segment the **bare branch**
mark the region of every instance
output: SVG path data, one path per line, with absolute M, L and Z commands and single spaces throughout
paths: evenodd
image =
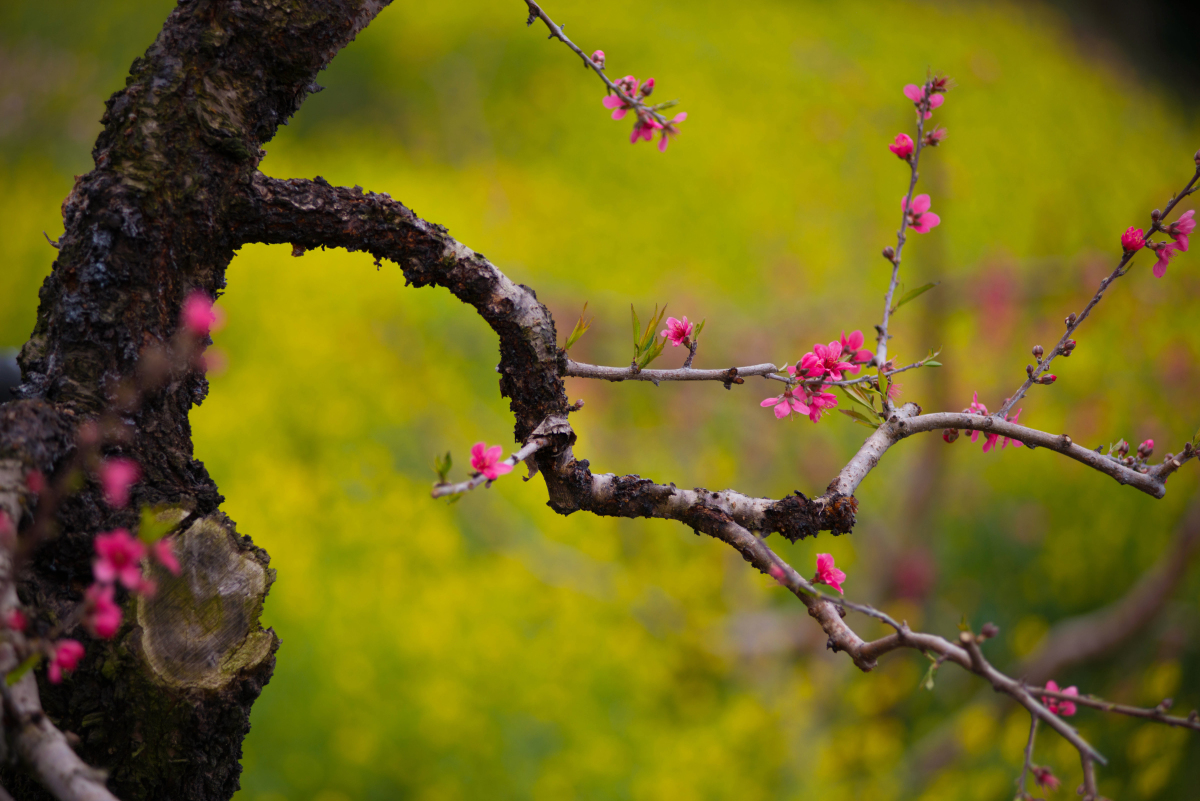
M 594 365 L 568 360 L 565 376 L 608 380 L 616 382 L 630 380 L 650 381 L 656 383 L 663 381 L 717 381 L 726 383 L 741 384 L 743 378 L 753 376 L 769 377 L 782 371 L 776 365 L 769 363 L 722 369 L 697 369 L 686 367 L 675 369 L 638 369 L 634 367 L 614 367 Z M 777 376 L 782 380 L 787 380 L 785 376 Z
M 1155 721 L 1170 726 L 1190 729 L 1194 731 L 1200 731 L 1200 716 L 1186 718 L 1167 715 L 1166 712 L 1171 706 L 1169 699 L 1159 706 L 1152 708 L 1144 708 L 1114 703 L 1092 695 L 1079 696 L 1058 691 L 1050 691 L 1041 686 L 1025 685 L 1026 689 L 1037 696 L 1072 702 L 1079 706 Z

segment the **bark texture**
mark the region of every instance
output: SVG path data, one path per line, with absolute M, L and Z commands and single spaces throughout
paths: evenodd
M 65 230 L 51 274 L 42 287 L 36 328 L 20 355 L 24 381 L 17 399 L 0 407 L 0 461 L 22 474 L 36 468 L 52 478 L 73 459 L 79 424 L 120 403 L 119 390 L 136 376 L 140 357 L 175 334 L 183 300 L 194 288 L 219 296 L 237 244 L 231 220 L 264 152 L 259 149 L 317 87 L 315 76 L 387 3 L 381 0 L 181 0 L 146 55 L 134 61 L 125 87 L 108 100 L 91 172 L 79 178 L 63 205 Z M 109 772 L 109 789 L 126 799 L 229 799 L 239 785 L 241 742 L 249 728 L 249 709 L 271 676 L 278 640 L 259 625 L 259 613 L 273 577 L 267 556 L 218 511 L 222 496 L 193 451 L 187 414 L 208 392 L 203 374 L 193 370 L 175 376 L 123 416 L 128 434 L 105 449 L 136 459 L 144 470 L 129 510 L 110 510 L 92 478 L 57 509 L 56 537 L 37 551 L 19 578 L 21 601 L 44 612 L 31 626 L 42 633 L 63 620 L 91 579 L 92 539 L 99 531 L 135 525 L 141 504 L 169 504 L 177 510 L 184 570 L 179 580 L 160 575 L 160 592 L 151 601 L 125 601 L 125 624 L 114 641 L 92 641 L 80 628 L 64 633 L 86 642 L 88 654 L 79 669 L 61 685 L 49 685 L 39 671 L 40 695 L 49 720 L 81 737 L 78 753 L 91 765 Z M 21 767 L 6 767 L 0 780 L 15 797 L 30 801 L 51 797 Z M 36 498 L 22 497 L 25 528 Z

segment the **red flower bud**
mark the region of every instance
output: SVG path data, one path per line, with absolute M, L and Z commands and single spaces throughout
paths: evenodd
M 944 430 L 943 435 L 943 440 L 947 443 L 953 443 L 959 438 L 959 432 L 957 429 L 949 428 Z
M 884 258 L 890 262 L 894 262 L 895 256 L 895 251 L 892 246 L 888 246 L 883 249 L 882 254 Z
M 1053 384 L 1056 380 L 1056 375 L 1051 374 L 1041 377 L 1038 382 L 1045 385 Z

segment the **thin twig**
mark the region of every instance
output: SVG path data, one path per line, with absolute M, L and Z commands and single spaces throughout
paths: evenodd
M 1024 753 L 1024 762 L 1018 784 L 1019 797 L 1023 799 L 1028 797 L 1026 790 L 1026 781 L 1027 775 L 1032 769 L 1032 758 L 1038 722 L 1038 718 L 1031 714 L 1031 720 L 1030 731 L 1026 747 Z
M 477 473 L 467 481 L 454 484 L 435 484 L 430 496 L 435 499 L 460 494 L 472 490 L 485 483 L 490 483 L 489 479 L 481 473 Z M 540 437 L 530 441 L 503 462 L 513 467 L 531 456 L 542 448 L 550 444 L 550 439 Z
M 1060 691 L 1050 691 L 1045 688 L 1032 685 L 1024 685 L 1029 692 L 1038 696 L 1073 702 L 1077 705 L 1138 718 L 1152 720 L 1166 725 L 1200 731 L 1200 716 L 1189 718 L 1168 715 L 1164 712 L 1169 705 L 1152 708 L 1144 708 L 1114 703 L 1092 695 L 1080 696 L 1067 694 Z
M 1030 387 L 1047 372 L 1051 363 L 1056 356 L 1065 352 L 1066 343 L 1089 315 L 1115 280 L 1127 272 L 1126 266 L 1132 259 L 1137 251 L 1125 251 L 1117 266 L 1109 276 L 1101 281 L 1099 289 L 1080 313 L 1067 319 L 1066 330 L 1055 347 L 1049 350 L 1042 361 L 1028 376 L 1025 382 L 1004 404 L 995 414 L 1002 417 L 1017 403 L 1023 398 Z M 1194 186 L 1200 178 L 1200 166 L 1196 171 L 1184 189 L 1169 201 L 1159 219 L 1152 221 L 1152 226 L 1145 236 L 1147 243 L 1152 234 L 1164 230 L 1163 222 L 1180 200 L 1192 193 Z

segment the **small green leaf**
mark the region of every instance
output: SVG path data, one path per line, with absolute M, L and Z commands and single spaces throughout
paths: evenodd
M 38 664 L 43 655 L 40 652 L 32 654 L 28 657 L 16 667 L 5 675 L 5 682 L 8 687 L 12 687 L 27 673 Z
M 938 663 L 935 661 L 930 666 L 921 682 L 921 686 L 928 691 L 932 691 L 934 688 L 934 683 L 936 674 L 939 667 Z
M 935 360 L 928 360 L 923 363 L 924 366 L 938 366 L 939 368 L 943 364 Z
M 857 404 L 870 413 L 872 419 L 881 419 L 878 412 L 875 408 L 871 399 L 867 396 L 856 386 L 845 386 L 839 387 L 848 398 L 848 399 Z
M 907 293 L 898 300 L 892 310 L 893 313 L 902 306 L 911 301 L 940 284 L 940 281 L 926 284 Z
M 639 320 L 633 305 L 631 304 L 632 325 L 633 331 L 633 340 L 635 348 L 635 356 L 640 354 L 640 348 L 638 347 L 639 339 L 640 325 Z
M 451 453 L 447 451 L 444 457 L 440 456 L 435 457 L 433 468 L 438 475 L 439 483 L 446 483 L 448 474 L 453 464 Z
M 853 410 L 839 409 L 838 411 L 850 417 L 855 421 L 869 428 L 873 431 L 877 429 L 877 425 L 871 422 L 865 415 Z
M 594 321 L 594 318 L 585 318 L 588 304 L 585 302 L 581 315 L 574 328 L 563 346 L 563 350 L 567 351 L 588 330 Z
M 960 631 L 970 631 L 970 627 L 964 614 L 963 614 L 959 623 L 958 627 Z
M 692 336 L 693 340 L 698 339 L 700 334 L 705 326 L 705 320 L 702 320 L 701 323 L 697 324 L 694 331 Z

